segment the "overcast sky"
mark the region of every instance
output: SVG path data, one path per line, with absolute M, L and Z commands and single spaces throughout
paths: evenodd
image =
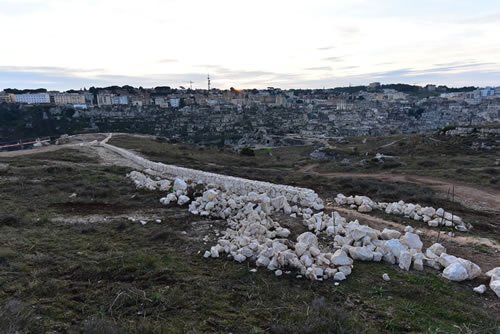
M 263 88 L 269 86 L 285 88 L 316 88 L 366 84 L 370 82 L 421 84 L 433 83 L 451 86 L 500 86 L 500 0 L 256 0 L 250 1 L 218 0 L 0 0 L 0 29 L 2 36 L 0 51 L 0 87 L 64 89 L 127 84 L 146 87 L 162 85 L 187 86 L 193 81 L 193 88 L 207 88 L 206 77 L 210 73 L 213 88 Z

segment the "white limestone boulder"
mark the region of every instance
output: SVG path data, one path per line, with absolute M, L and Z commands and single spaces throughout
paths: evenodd
M 190 202 L 190 198 L 188 196 L 182 195 L 180 196 L 179 197 L 177 203 L 180 207 L 181 206 L 185 204 Z
M 363 204 L 365 203 L 361 204 L 358 208 L 358 212 L 363 213 L 368 213 L 372 211 L 372 207 L 367 204 Z
M 183 180 L 179 178 L 176 178 L 174 182 L 174 187 L 175 191 L 185 191 L 187 188 L 187 183 Z
M 395 239 L 399 239 L 401 235 L 401 232 L 392 229 L 384 228 L 384 229 L 381 233 L 381 235 L 382 239 L 386 240 Z
M 428 249 L 432 251 L 435 255 L 439 256 L 443 253 L 446 253 L 446 249 L 442 244 L 438 243 L 435 243 L 428 248 Z
M 353 260 L 370 261 L 374 260 L 373 259 L 373 251 L 366 247 L 351 247 L 349 250 L 349 254 Z
M 408 232 L 406 232 L 404 236 L 401 239 L 401 243 L 411 249 L 415 249 L 420 250 L 422 249 L 423 244 L 418 235 L 414 233 Z
M 486 285 L 483 284 L 477 287 L 473 288 L 473 291 L 479 294 L 483 294 L 485 293 L 487 289 Z
M 313 246 L 318 247 L 318 241 L 317 236 L 310 232 L 305 232 L 303 233 L 297 237 L 297 241 L 300 243 L 306 244 L 309 247 Z
M 348 266 L 352 265 L 353 261 L 350 257 L 348 257 L 346 252 L 342 250 L 338 249 L 331 257 L 331 260 L 334 265 L 337 266 Z
M 443 277 L 447 278 L 448 280 L 455 281 L 462 281 L 467 279 L 468 278 L 468 274 L 466 269 L 461 263 L 457 261 L 452 263 L 445 268 L 443 272 Z

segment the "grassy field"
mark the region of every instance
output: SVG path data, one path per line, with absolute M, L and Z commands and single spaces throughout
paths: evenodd
M 320 164 L 319 171 L 326 172 L 344 172 L 349 171 L 372 172 L 388 171 L 395 173 L 440 177 L 456 181 L 490 185 L 494 187 L 499 187 L 499 181 L 500 171 L 498 163 L 500 156 L 499 150 L 479 149 L 475 143 L 483 143 L 487 146 L 497 145 L 494 138 L 484 139 L 479 139 L 471 137 L 454 137 L 441 135 L 423 134 L 397 135 L 386 137 L 356 137 L 348 138 L 346 143 L 330 142 L 330 151 L 335 153 L 338 158 L 334 161 Z M 373 158 L 377 152 L 392 157 L 382 164 Z M 345 158 L 350 159 L 353 163 L 346 166 L 340 162 Z M 364 160 L 364 166 L 359 165 L 360 160 Z
M 162 193 L 137 190 L 125 176 L 127 168 L 99 165 L 96 157 L 73 150 L 64 150 L 12 159 L 0 158 L 0 163 L 9 165 L 0 170 L 0 333 L 273 333 L 497 333 L 500 325 L 499 304 L 491 292 L 480 298 L 470 288 L 486 282 L 479 280 L 459 284 L 447 281 L 433 272 L 402 272 L 397 267 L 384 264 L 356 262 L 352 275 L 337 287 L 331 282 L 313 282 L 290 275 L 278 278 L 263 268 L 251 273 L 249 263 L 238 264 L 223 258 L 212 260 L 203 259 L 202 254 L 214 241 L 215 231 L 224 229 L 223 222 L 192 216 L 183 208 L 161 206 L 158 200 Z M 308 156 L 308 148 L 272 150 L 272 157 L 280 156 L 281 167 L 277 167 L 267 152 L 258 152 L 256 157 L 246 157 L 211 149 L 200 150 L 181 145 L 171 145 L 127 139 L 138 150 L 146 149 L 156 160 L 255 178 L 314 187 L 326 194 L 336 191 L 355 192 L 364 189 L 388 198 L 400 196 L 405 192 L 408 197 L 419 196 L 418 200 L 434 200 L 432 192 L 416 188 L 383 187 L 379 184 L 356 180 L 339 182 L 289 173 Z M 151 217 L 145 226 L 126 218 L 137 215 Z M 382 273 L 390 274 L 391 282 L 381 280 Z M 241 168 L 251 162 L 260 168 Z M 227 165 L 220 165 L 221 156 L 227 157 Z M 79 220 L 93 216 L 92 222 L 83 223 Z M 207 234 L 211 240 L 207 243 L 202 240 Z M 162 219 L 161 223 L 154 222 L 153 217 Z

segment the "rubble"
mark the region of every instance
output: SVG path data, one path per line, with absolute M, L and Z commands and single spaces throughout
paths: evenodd
M 389 203 L 383 202 L 375 202 L 366 196 L 346 196 L 342 194 L 338 194 L 334 200 L 337 205 L 348 206 L 362 213 L 367 213 L 373 210 L 382 210 L 386 213 L 401 216 L 418 221 L 422 221 L 432 227 L 446 226 L 447 227 L 454 227 L 456 231 L 464 232 L 469 230 L 471 226 L 464 223 L 460 217 L 446 211 L 442 208 L 435 209 L 431 207 L 423 207 L 419 204 L 407 203 L 403 201 Z
M 337 212 L 325 214 L 321 199 L 312 190 L 241 179 L 148 162 L 144 158 L 143 165 L 154 171 L 162 170 L 171 173 L 178 170 L 182 177 L 178 176 L 156 181 L 138 171 L 128 174 L 137 187 L 156 190 L 159 184 L 173 184 L 173 192 L 160 199 L 160 203 L 184 205 L 189 203 L 188 210 L 194 215 L 206 216 L 226 220 L 227 227 L 217 238 L 217 243 L 204 252 L 204 258 L 217 258 L 225 255 L 237 262 L 249 261 L 274 272 L 276 276 L 281 276 L 284 269 L 294 269 L 299 277 L 305 277 L 311 280 L 345 280 L 352 272 L 355 261 L 382 261 L 399 266 L 403 270 L 423 270 L 425 266 L 440 270 L 444 268 L 443 277 L 453 281 L 458 281 L 474 279 L 481 273 L 481 269 L 472 262 L 447 254 L 443 245 L 435 244 L 423 251 L 423 243 L 412 227 L 406 227 L 404 236 L 398 231 L 387 229 L 380 231 L 361 224 L 356 220 L 349 222 Z M 339 194 L 335 200 L 346 205 L 367 206 L 373 209 L 384 209 L 410 215 L 414 213 L 427 217 L 434 210 L 399 202 L 390 204 L 376 203 L 365 196 L 346 197 Z M 291 231 L 281 226 L 274 218 L 277 213 L 288 215 L 295 214 L 310 231 L 301 234 L 294 240 L 290 240 Z M 500 287 L 500 274 L 493 272 L 490 286 L 496 293 Z M 449 218 L 453 222 L 460 222 L 455 216 L 450 216 L 441 208 L 433 214 Z M 327 246 L 319 242 L 318 235 L 328 239 Z M 198 195 L 193 196 L 195 187 Z

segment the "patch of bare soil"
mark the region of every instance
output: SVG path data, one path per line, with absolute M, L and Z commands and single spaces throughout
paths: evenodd
M 68 213 L 80 215 L 103 214 L 112 214 L 123 213 L 137 210 L 139 208 L 128 205 L 95 203 L 69 202 L 63 203 L 53 204 L 48 207 L 56 208 L 63 213 Z

